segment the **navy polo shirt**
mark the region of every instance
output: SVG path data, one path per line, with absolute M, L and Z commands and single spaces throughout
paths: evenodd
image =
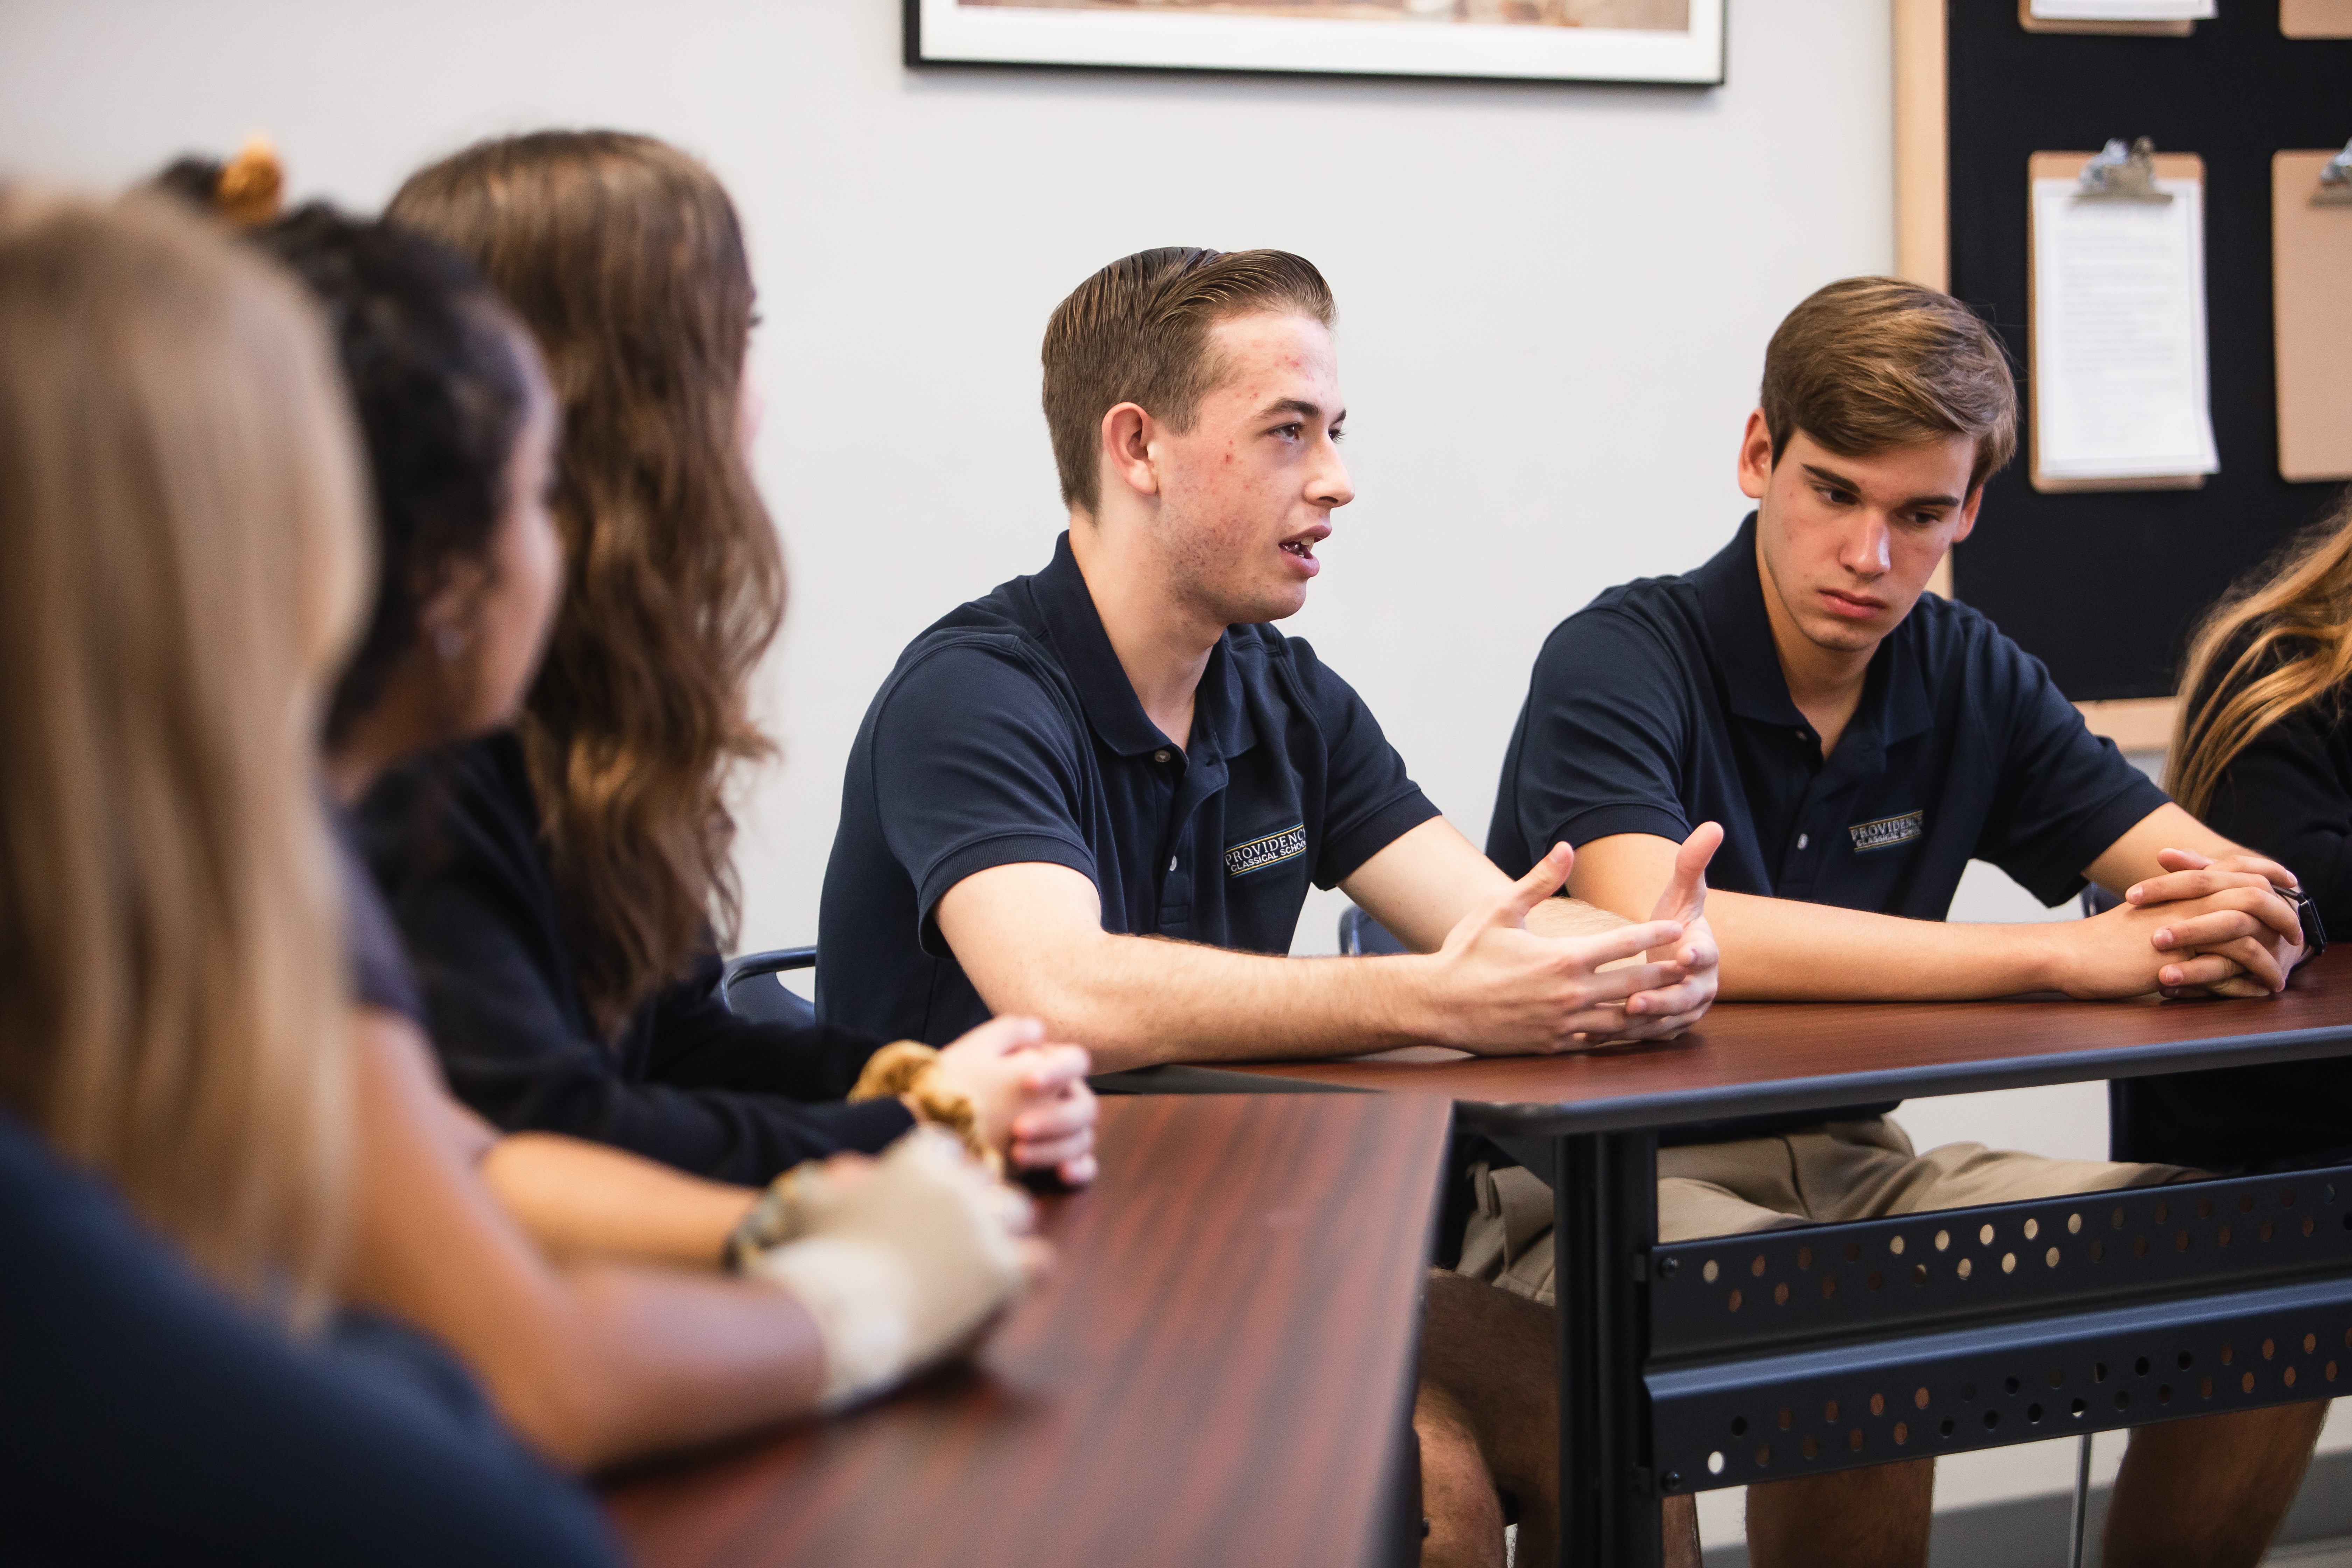
M 2083 869 L 2168 797 L 2107 741 L 2093 736 L 2041 665 L 1971 607 L 1927 594 L 1873 654 L 1860 704 L 1830 757 L 1789 693 L 1766 613 L 1752 512 L 1727 549 L 1695 572 L 1614 587 L 1556 628 L 1542 649 L 1506 758 L 1487 850 L 1507 873 L 1521 876 L 1549 845 L 1640 832 L 1680 841 L 1700 821 L 1720 822 L 1727 836 L 1708 871 L 1711 887 L 1925 920 L 1944 920 L 1968 861 L 1988 859 L 2052 906 L 2083 888 Z
M 1360 699 L 1302 642 L 1261 625 L 1230 626 L 1213 648 L 1199 687 L 1189 743 L 1171 742 L 1146 715 L 1105 633 L 1066 532 L 1044 572 L 1008 582 L 936 623 L 908 647 L 869 708 L 852 750 L 821 906 L 818 988 L 824 1019 L 878 1036 L 946 1043 L 991 1016 L 936 928 L 938 900 L 961 879 L 997 865 L 1049 861 L 1085 874 L 1100 892 L 1104 930 L 1274 954 L 1287 953 L 1309 882 L 1332 888 L 1403 833 L 1437 815 Z

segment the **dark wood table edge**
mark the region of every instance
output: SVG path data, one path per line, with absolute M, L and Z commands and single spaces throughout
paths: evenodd
M 2352 1056 L 2352 1023 L 2342 1026 L 2232 1036 L 2221 1040 L 2188 1040 L 2045 1053 L 1875 1072 L 1827 1075 L 1566 1102 L 1510 1102 L 1465 1099 L 1451 1091 L 1461 1121 L 1480 1131 L 1532 1136 L 1659 1130 L 1717 1120 L 1840 1107 L 1860 1103 Z M 1262 1092 L 1289 1092 L 1301 1084 L 1327 1089 L 1411 1094 L 1447 1092 L 1417 1087 L 1412 1063 L 1287 1062 L 1236 1064 L 1215 1069 L 1218 1092 L 1246 1092 L 1231 1079 L 1266 1085 Z M 1351 1081 L 1341 1083 L 1313 1076 L 1339 1068 L 1348 1069 Z M 1374 1080 L 1373 1073 L 1395 1075 L 1392 1083 Z M 1447 1063 L 1455 1073 L 1469 1063 Z
M 1255 1070 L 1254 1065 L 1213 1066 L 1181 1063 L 1168 1063 L 1094 1074 L 1087 1082 L 1097 1094 L 1183 1094 L 1204 1095 L 1287 1093 L 1350 1093 L 1379 1092 L 1373 1086 L 1343 1085 Z
M 1360 1384 L 1391 1385 L 1378 1404 L 1385 1406 L 1375 1475 L 1360 1531 L 1337 1529 L 1327 1516 L 1325 1537 L 1354 1535 L 1353 1549 L 1328 1558 L 1361 1568 L 1414 1568 L 1423 1542 L 1420 1453 L 1412 1426 L 1420 1379 L 1417 1326 L 1392 1366 L 1386 1356 L 1357 1361 L 1352 1376 Z M 1450 1139 L 1451 1112 L 1431 1097 L 1387 1097 L 1321 1085 L 1299 1084 L 1297 1093 L 1339 1093 L 1376 1114 L 1404 1118 L 1411 1125 L 1411 1145 L 1384 1137 L 1381 1145 L 1411 1164 L 1427 1161 L 1426 1180 L 1405 1181 L 1404 1228 L 1416 1233 L 1412 1251 L 1419 1260 L 1412 1278 L 1412 1321 L 1418 1323 L 1425 1274 L 1445 1217 L 1442 1191 Z M 752 1459 L 778 1442 L 808 1436 L 826 1417 L 794 1418 L 716 1441 L 616 1466 L 592 1477 L 592 1486 L 607 1510 L 638 1488 L 693 1478 L 711 1466 Z M 922 1373 L 871 1407 L 983 1382 L 992 1376 L 977 1357 L 945 1364 Z M 1213 1074 L 1187 1081 L 1174 1094 L 1265 1101 L 1268 1092 L 1255 1080 Z M 1044 1194 L 1043 1203 L 1055 1208 L 1086 1197 L 1084 1191 Z M 1129 1089 L 1120 1098 L 1141 1100 L 1141 1092 Z M 635 1562 L 635 1541 L 629 1540 L 631 1560 Z
M 1830 1109 L 1859 1103 L 2315 1059 L 2352 1054 L 2352 1025 L 2231 1037 L 2223 1042 L 2199 1040 L 2076 1050 L 1936 1067 L 1817 1077 L 1577 1104 L 1507 1104 L 1457 1100 L 1457 1113 L 1466 1124 L 1481 1130 L 1536 1135 L 1667 1129 L 1717 1118 Z

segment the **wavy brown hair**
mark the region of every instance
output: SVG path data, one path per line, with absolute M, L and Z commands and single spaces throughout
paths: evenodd
M 2183 808 L 2200 816 L 2209 808 L 2220 779 L 2250 742 L 2296 710 L 2341 690 L 2352 672 L 2352 491 L 2347 491 L 2330 516 L 2292 542 L 2279 557 L 2242 582 L 2207 614 L 2193 634 L 2179 689 L 2183 697 L 2168 763 L 2168 788 Z
M 139 1215 L 223 1286 L 303 1316 L 324 1300 L 341 1226 L 350 1114 L 342 906 L 314 784 L 320 689 L 355 624 L 364 584 L 363 491 L 355 440 L 325 334 L 295 284 L 203 220 L 152 196 L 115 205 L 0 193 L 0 1100 L 68 1160 L 107 1176 Z
M 682 975 L 719 930 L 731 942 L 740 901 L 730 858 L 735 826 L 724 795 L 733 765 L 773 750 L 749 716 L 749 679 L 782 624 L 786 580 L 775 531 L 749 473 L 738 434 L 740 389 L 754 304 L 741 226 L 727 193 L 701 163 L 652 138 L 605 132 L 543 132 L 479 143 L 414 175 L 393 199 L 387 218 L 449 244 L 478 267 L 538 337 L 561 405 L 563 430 L 555 510 L 567 545 L 568 586 L 548 657 L 520 724 L 577 973 L 598 1026 L 610 1037 L 653 991 Z

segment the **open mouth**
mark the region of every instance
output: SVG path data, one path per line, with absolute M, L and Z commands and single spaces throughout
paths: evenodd
M 1313 560 L 1313 541 L 1301 539 L 1283 542 L 1281 547 L 1284 551 L 1302 559 Z

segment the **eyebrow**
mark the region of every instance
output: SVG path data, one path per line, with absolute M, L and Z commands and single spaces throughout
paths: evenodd
M 1293 414 L 1307 421 L 1317 421 L 1322 416 L 1319 405 L 1303 399 L 1288 398 L 1276 400 L 1265 407 L 1258 417 L 1262 419 L 1279 414 Z M 1344 409 L 1332 417 L 1330 423 L 1335 425 L 1343 422 L 1348 415 Z
M 1860 485 L 1833 470 L 1809 462 L 1802 465 L 1806 472 L 1820 481 L 1858 494 L 1862 489 Z M 1902 501 L 1897 510 L 1906 510 L 1923 507 L 1948 507 L 1960 504 L 1960 498 L 1942 493 L 1935 493 L 1910 497 Z

